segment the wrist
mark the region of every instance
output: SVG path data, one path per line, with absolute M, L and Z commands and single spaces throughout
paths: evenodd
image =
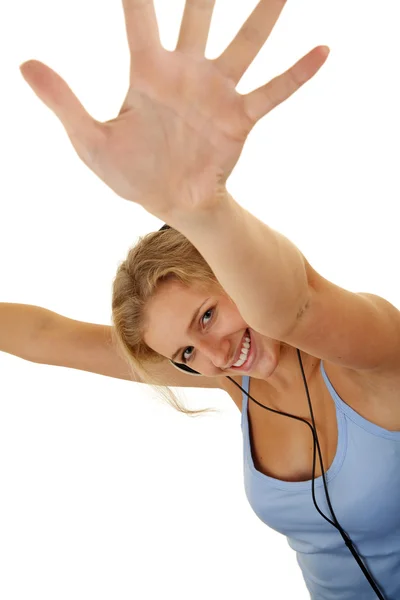
M 214 224 L 222 220 L 225 212 L 236 203 L 225 187 L 225 186 L 218 189 L 211 199 L 207 202 L 202 202 L 201 205 L 192 208 L 178 209 L 174 208 L 162 217 L 164 222 L 185 235 L 189 232 L 203 230 L 211 224 Z

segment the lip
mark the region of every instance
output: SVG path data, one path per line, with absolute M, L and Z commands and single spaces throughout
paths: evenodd
M 251 346 L 250 347 L 250 352 L 245 363 L 243 365 L 239 367 L 234 367 L 232 366 L 229 368 L 235 371 L 242 371 L 246 372 L 250 370 L 254 361 L 255 357 L 255 344 L 250 328 L 248 328 L 249 333 L 250 337 Z M 238 359 L 234 361 L 236 363 Z M 240 352 L 239 355 L 240 357 Z

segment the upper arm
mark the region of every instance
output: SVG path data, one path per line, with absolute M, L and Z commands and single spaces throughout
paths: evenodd
M 374 294 L 350 292 L 325 279 L 307 264 L 309 291 L 309 301 L 304 311 L 292 331 L 284 337 L 283 341 L 313 356 L 356 370 L 369 370 L 388 375 L 400 375 L 400 311 L 386 300 Z
M 119 354 L 112 338 L 112 327 L 110 326 L 77 321 L 52 312 L 49 317 L 45 320 L 38 336 L 34 362 L 77 369 L 117 378 L 142 383 L 140 377 L 134 378 L 125 360 Z M 197 377 L 181 372 L 167 362 L 157 365 L 151 366 L 149 370 L 153 369 L 164 386 L 181 387 L 222 388 L 220 377 Z

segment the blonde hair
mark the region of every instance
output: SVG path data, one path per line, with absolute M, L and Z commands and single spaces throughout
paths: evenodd
M 144 341 L 143 334 L 146 323 L 146 310 L 148 303 L 163 283 L 172 280 L 178 281 L 188 287 L 194 285 L 200 287 L 222 289 L 209 265 L 186 237 L 175 229 L 170 228 L 161 231 L 153 232 L 139 238 L 138 243 L 129 250 L 127 257 L 119 266 L 112 286 L 112 306 L 113 340 L 130 367 L 134 380 L 139 376 L 141 382 L 148 384 L 172 407 L 188 416 L 195 416 L 210 412 L 220 412 L 210 408 L 197 411 L 189 410 L 182 406 L 174 392 L 168 387 L 163 385 L 161 380 L 155 374 L 148 371 L 146 366 L 165 363 L 170 360 L 151 349 Z

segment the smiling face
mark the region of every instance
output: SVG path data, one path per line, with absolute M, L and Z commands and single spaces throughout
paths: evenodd
M 217 287 L 185 286 L 177 281 L 169 281 L 162 284 L 147 306 L 144 340 L 147 345 L 161 355 L 180 363 L 184 363 L 207 377 L 246 374 L 259 379 L 267 379 L 275 370 L 279 361 L 281 343 L 250 329 L 251 337 L 251 352 L 255 351 L 255 359 L 248 371 L 243 369 L 230 367 L 236 360 L 237 352 L 242 346 L 242 341 L 248 325 L 243 319 L 231 298 Z

